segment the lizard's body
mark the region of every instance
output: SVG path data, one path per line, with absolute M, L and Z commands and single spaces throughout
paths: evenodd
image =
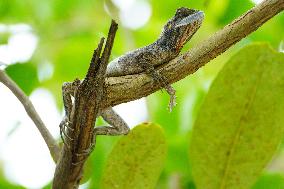
M 149 45 L 142 48 L 131 51 L 124 55 L 115 59 L 111 62 L 109 64 L 107 68 L 107 76 L 110 77 L 115 77 L 119 76 L 136 74 L 141 73 L 145 71 L 140 65 L 139 67 L 139 60 L 147 60 L 148 63 L 154 66 L 156 65 L 160 65 L 171 60 L 172 59 L 176 56 L 174 52 L 170 50 L 166 50 L 162 48 L 158 45 L 154 43 L 154 44 Z
M 176 12 L 175 16 L 167 22 L 167 23 L 164 27 L 163 31 L 158 40 L 149 45 L 130 52 L 110 62 L 107 68 L 107 72 L 106 73 L 107 77 L 113 77 L 136 74 L 145 72 L 151 76 L 155 82 L 165 89 L 170 94 L 171 98 L 170 108 L 174 105 L 175 91 L 167 82 L 166 78 L 162 77 L 155 69 L 155 67 L 168 62 L 178 56 L 183 46 L 194 34 L 200 27 L 204 17 L 203 11 L 185 8 L 179 8 Z M 112 126 L 100 126 L 94 128 L 94 135 L 120 135 L 129 133 L 129 128 L 125 122 L 110 107 L 99 112 L 99 114 Z M 68 127 L 70 116 L 72 109 L 72 103 L 71 96 L 74 96 L 76 90 L 81 81 L 77 80 L 72 83 L 65 83 L 63 86 L 63 98 L 66 115 L 60 125 L 62 131 L 69 140 L 70 138 L 65 133 L 65 129 L 64 125 Z
M 191 39 L 194 34 L 200 27 L 203 20 L 204 16 L 203 12 L 192 9 L 184 8 L 179 8 L 176 12 L 175 16 L 167 22 L 159 38 L 153 43 L 144 47 L 137 49 L 117 58 L 110 62 L 107 68 L 107 76 L 120 76 L 127 75 L 136 74 L 146 71 L 140 64 L 144 62 L 155 67 L 164 63 L 168 62 L 176 57 L 180 52 L 184 44 Z

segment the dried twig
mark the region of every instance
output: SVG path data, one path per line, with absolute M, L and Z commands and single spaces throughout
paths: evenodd
M 86 77 L 80 85 L 75 95 L 75 101 L 71 116 L 71 124 L 70 126 L 73 131 L 68 133 L 69 136 L 73 138 L 70 148 L 64 145 L 62 155 L 57 165 L 53 182 L 53 189 L 71 189 L 78 188 L 82 176 L 83 166 L 87 156 L 93 144 L 93 130 L 96 118 L 101 107 L 101 103 L 105 93 L 105 77 L 106 69 L 113 44 L 115 35 L 117 28 L 117 24 L 113 21 L 112 21 L 105 47 L 101 57 L 100 58 L 100 53 L 102 46 L 103 39 L 95 51 L 88 71 Z

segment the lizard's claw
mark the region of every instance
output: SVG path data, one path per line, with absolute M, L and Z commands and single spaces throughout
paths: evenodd
M 155 71 L 149 72 L 148 72 L 151 76 L 153 79 L 154 83 L 158 83 L 159 85 L 165 89 L 170 96 L 170 101 L 168 107 L 169 111 L 171 112 L 174 106 L 176 106 L 176 98 L 175 94 L 176 92 L 174 88 L 168 83 L 166 78 L 154 70 Z
M 168 85 L 164 87 L 167 92 L 170 96 L 170 101 L 168 107 L 169 111 L 171 112 L 174 106 L 176 106 L 176 97 L 175 93 L 176 93 L 175 89 L 170 85 Z
M 61 122 L 59 126 L 60 128 L 60 135 L 62 140 L 65 145 L 69 148 L 69 147 L 68 143 L 69 143 L 74 140 L 74 139 L 67 134 L 69 132 L 66 132 L 66 129 L 70 130 L 72 132 L 75 130 L 71 128 L 70 129 L 69 124 L 71 124 L 71 123 L 66 116 L 65 116 Z M 67 140 L 68 142 L 66 142 L 66 140 L 67 138 L 69 140 Z

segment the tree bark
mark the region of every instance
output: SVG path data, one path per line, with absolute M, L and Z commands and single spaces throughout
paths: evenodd
M 67 134 L 73 139 L 67 142 L 63 147 L 62 153 L 56 167 L 53 183 L 53 189 L 74 189 L 78 188 L 83 174 L 83 167 L 86 160 L 91 151 L 93 143 L 94 127 L 98 113 L 101 109 L 101 105 L 102 99 L 105 93 L 105 80 L 106 70 L 114 40 L 115 34 L 117 30 L 117 24 L 113 21 L 110 28 L 108 36 L 102 56 L 100 56 L 103 43 L 103 38 L 95 51 L 88 71 L 86 77 L 75 92 L 75 101 L 72 109 L 69 128 Z M 70 145 L 66 145 L 68 142 Z

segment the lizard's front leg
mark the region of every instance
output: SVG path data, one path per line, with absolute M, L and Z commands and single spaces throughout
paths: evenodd
M 176 104 L 176 99 L 175 92 L 176 92 L 174 88 L 168 83 L 167 79 L 163 76 L 157 71 L 155 69 L 153 65 L 152 63 L 151 65 L 151 55 L 147 56 L 149 58 L 145 59 L 145 55 L 144 54 L 144 58 L 140 58 L 138 59 L 139 63 L 139 66 L 144 69 L 147 74 L 152 77 L 155 83 L 159 84 L 159 86 L 163 87 L 167 92 L 170 95 L 169 110 L 172 111 L 172 109 Z M 154 56 L 153 54 L 152 56 Z
M 63 135 L 68 139 L 72 141 L 73 139 L 69 136 L 68 135 L 66 131 L 66 128 L 72 131 L 74 130 L 71 128 L 70 127 L 70 117 L 73 106 L 72 101 L 72 95 L 74 98 L 75 94 L 75 93 L 80 83 L 80 80 L 77 79 L 73 82 L 65 82 L 62 86 L 62 90 L 63 102 L 65 111 L 65 115 L 59 126 L 60 128 L 60 135 L 62 139 L 63 143 L 65 143 L 66 145 Z

